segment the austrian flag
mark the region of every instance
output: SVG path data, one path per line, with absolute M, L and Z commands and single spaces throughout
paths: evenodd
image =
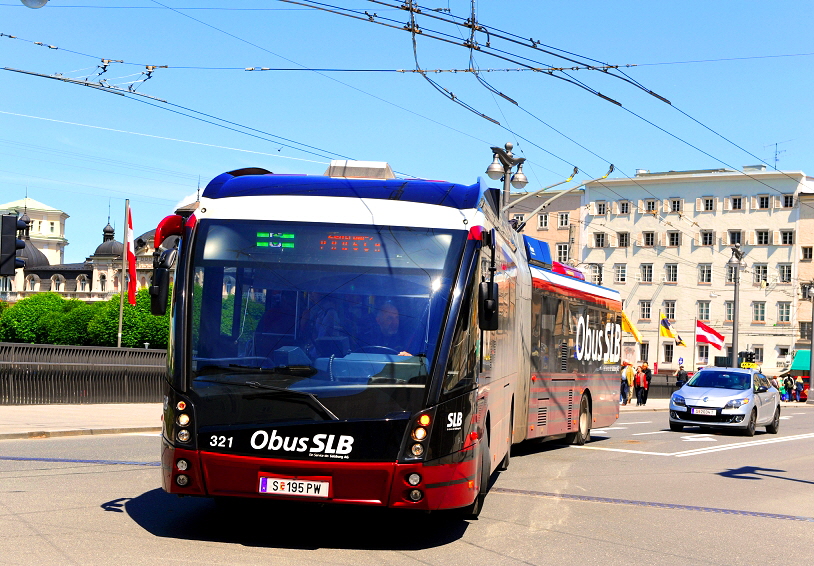
M 720 350 L 721 350 L 724 344 L 725 340 L 724 336 L 712 328 L 699 321 L 696 321 L 696 342 L 705 343 L 709 344 Z
M 130 208 L 128 206 L 127 211 L 126 242 L 126 254 L 128 279 L 127 286 L 128 302 L 132 305 L 136 305 L 136 261 L 134 253 L 133 230 L 132 216 Z

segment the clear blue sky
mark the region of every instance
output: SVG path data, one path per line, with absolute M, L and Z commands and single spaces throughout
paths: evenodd
M 221 172 L 254 165 L 281 173 L 322 174 L 331 156 L 386 161 L 404 175 L 473 183 L 491 161 L 489 146 L 513 141 L 528 161 L 529 190 L 565 179 L 574 164 L 586 173 L 577 179 L 600 176 L 612 161 L 627 176 L 639 168 L 660 171 L 751 165 L 759 161 L 703 127 L 709 127 L 773 166 L 775 143 L 779 141 L 779 169 L 814 173 L 814 139 L 811 132 L 814 79 L 810 23 L 814 18 L 811 1 L 763 2 L 544 2 L 532 0 L 476 2 L 478 23 L 599 61 L 639 66 L 623 69 L 629 77 L 674 102 L 673 108 L 629 84 L 586 69 L 570 75 L 623 104 L 622 109 L 564 81 L 533 72 L 483 72 L 489 84 L 519 102 L 520 108 L 489 92 L 470 74 L 433 73 L 432 78 L 474 108 L 502 123 L 498 127 L 447 99 L 417 74 L 383 73 L 245 72 L 244 67 L 367 69 L 414 69 L 410 33 L 276 1 L 174 0 L 53 0 L 37 11 L 7 0 L 0 2 L 0 32 L 20 38 L 0 37 L 0 67 L 81 78 L 93 73 L 100 58 L 124 60 L 103 74 L 111 85 L 128 81 L 146 65 L 167 65 L 137 90 L 179 105 L 320 149 L 315 156 L 279 143 L 231 131 L 116 95 L 39 77 L 0 71 L 0 203 L 28 196 L 68 212 L 66 262 L 81 262 L 100 242 L 110 205 L 120 241 L 124 199 L 131 198 L 136 234 L 150 230 L 180 202 Z M 469 50 L 418 36 L 418 61 L 427 69 L 468 68 Z M 573 65 L 555 57 L 492 37 L 491 47 L 547 65 Z M 339 5 L 407 23 L 408 13 L 363 0 L 335 1 Z M 428 0 L 420 4 L 467 17 L 471 3 L 463 0 Z M 418 16 L 420 27 L 464 38 L 467 30 Z M 519 65 L 477 53 L 474 60 L 481 69 L 515 68 Z M 704 151 L 709 156 L 644 122 L 630 111 Z M 572 138 L 571 142 L 541 122 Z

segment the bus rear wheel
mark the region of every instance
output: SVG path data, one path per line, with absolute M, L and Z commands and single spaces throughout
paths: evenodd
M 581 398 L 579 407 L 578 426 L 576 431 L 571 433 L 566 434 L 564 439 L 567 444 L 583 445 L 590 441 L 591 412 L 589 402 L 587 396 L 583 394 Z

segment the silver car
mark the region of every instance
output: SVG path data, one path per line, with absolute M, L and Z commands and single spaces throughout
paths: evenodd
M 754 436 L 756 426 L 765 426 L 768 433 L 774 434 L 778 432 L 780 420 L 780 396 L 778 391 L 765 376 L 757 370 L 719 367 L 709 367 L 698 372 L 683 386 L 671 396 L 669 411 L 669 422 L 671 431 L 681 431 L 686 426 L 693 426 L 740 429 L 748 436 Z

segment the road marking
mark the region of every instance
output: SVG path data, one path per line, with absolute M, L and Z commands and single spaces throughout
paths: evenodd
M 663 434 L 668 432 L 670 431 L 655 431 L 653 432 L 635 433 L 631 435 L 633 436 L 648 435 L 659 434 Z
M 586 502 L 638 506 L 675 510 L 680 510 L 737 515 L 806 522 L 814 522 L 814 517 L 810 517 L 780 514 L 744 510 L 708 507 L 645 501 L 611 498 L 583 495 L 579 495 L 533 491 L 508 488 L 493 487 L 489 493 L 500 493 L 510 495 L 528 496 L 542 498 L 550 498 Z
M 607 430 L 625 430 L 628 428 L 626 427 L 619 427 L 616 426 L 612 427 L 607 427 L 601 430 L 609 431 Z
M 637 422 L 623 423 L 627 425 L 650 424 L 653 422 L 651 421 L 643 421 L 641 422 Z
M 760 446 L 777 443 L 798 440 L 814 439 L 814 433 L 808 433 L 791 436 L 726 444 L 670 453 L 653 452 L 584 445 L 586 446 L 569 446 L 572 448 L 615 452 L 646 455 L 674 457 L 684 457 L 700 455 L 727 450 L 756 446 Z M 711 438 L 707 440 L 715 441 L 717 439 Z
M 681 436 L 681 440 L 687 442 L 703 442 L 707 441 L 716 442 L 716 439 L 707 434 L 702 434 L 700 435 Z
M 590 430 L 591 434 L 598 434 L 602 435 L 603 434 L 607 434 L 607 431 L 603 429 L 597 429 L 595 430 Z
M 814 433 L 808 433 L 806 434 L 796 435 L 792 436 L 761 440 L 749 441 L 738 443 L 734 443 L 685 451 L 672 454 L 678 457 L 684 457 L 741 448 L 755 446 L 760 446 L 796 440 L 814 439 Z
M 788 420 L 794 418 L 790 416 L 782 416 L 781 415 L 780 420 Z
M 794 415 L 804 415 L 807 413 L 791 413 Z

